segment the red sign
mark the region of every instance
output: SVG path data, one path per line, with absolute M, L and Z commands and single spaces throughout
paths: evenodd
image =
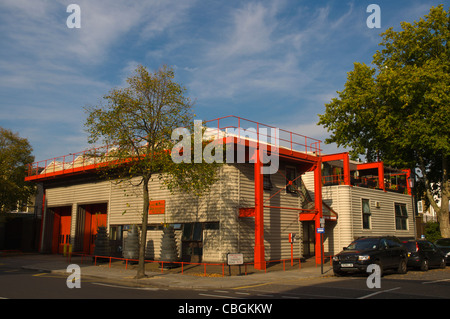
M 149 204 L 149 214 L 164 214 L 165 212 L 165 200 L 159 200 L 157 201 L 150 201 Z
M 255 208 L 253 207 L 249 207 L 251 208 L 239 208 L 239 217 L 255 217 Z

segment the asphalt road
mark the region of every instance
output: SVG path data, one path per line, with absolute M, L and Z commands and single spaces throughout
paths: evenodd
M 445 309 L 443 302 L 448 303 L 444 299 L 450 299 L 450 267 L 423 272 L 410 270 L 406 275 L 388 274 L 381 278 L 381 288 L 369 288 L 367 284 L 367 276 L 331 277 L 273 282 L 251 286 L 243 286 L 230 289 L 178 289 L 158 287 L 134 287 L 107 281 L 102 279 L 83 277 L 79 288 L 68 288 L 66 275 L 25 270 L 12 265 L 0 263 L 0 299 L 11 300 L 19 299 L 40 300 L 96 300 L 108 300 L 110 304 L 121 305 L 113 300 L 138 300 L 147 299 L 147 305 L 158 307 L 162 306 L 172 314 L 180 314 L 196 310 L 198 315 L 212 318 L 228 315 L 232 316 L 255 314 L 263 315 L 263 309 L 273 314 L 297 309 L 299 305 L 307 306 L 316 305 L 321 300 L 339 300 L 339 305 L 348 300 L 367 300 L 376 299 L 399 300 L 432 299 L 437 301 L 437 308 Z M 412 306 L 422 305 L 413 303 Z M 311 304 L 311 299 L 316 300 Z
M 81 288 L 68 288 L 66 281 L 68 277 L 62 274 L 44 273 L 21 269 L 14 264 L 0 263 L 0 298 L 43 299 L 81 298 L 85 299 L 96 298 L 106 299 L 125 298 L 177 299 L 220 298 L 227 299 L 238 298 L 311 299 L 348 299 L 391 298 L 408 299 L 413 298 L 450 299 L 450 267 L 443 269 L 433 269 L 425 272 L 410 270 L 406 275 L 386 274 L 380 281 L 380 288 L 369 288 L 367 282 L 367 276 L 359 275 L 344 277 L 331 277 L 272 282 L 250 286 L 236 287 L 232 289 L 214 289 L 210 290 L 180 289 L 153 287 L 132 287 L 96 278 L 83 277 L 81 281 Z

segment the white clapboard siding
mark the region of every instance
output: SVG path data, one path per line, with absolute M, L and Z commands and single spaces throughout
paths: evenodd
M 338 222 L 327 221 L 326 225 L 324 247 L 325 245 L 325 251 L 335 255 L 356 238 L 363 236 L 369 236 L 392 235 L 399 237 L 414 237 L 414 228 L 411 201 L 411 196 L 392 192 L 353 186 L 341 185 L 334 185 L 322 187 L 322 195 L 323 201 L 336 211 L 338 215 Z M 408 225 L 407 230 L 396 230 L 395 223 L 395 203 L 405 204 L 408 212 Z M 371 214 L 370 229 L 363 229 L 362 212 L 362 199 L 368 199 L 370 203 Z M 306 174 L 309 175 L 304 180 L 308 185 L 309 190 L 314 187 L 314 181 L 310 174 Z M 314 193 L 310 192 L 311 196 L 314 197 Z M 380 207 L 375 207 L 377 202 Z

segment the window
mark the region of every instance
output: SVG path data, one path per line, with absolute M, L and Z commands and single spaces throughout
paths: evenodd
M 299 179 L 295 179 L 297 178 L 296 173 L 296 169 L 292 167 L 286 167 L 286 180 L 287 178 L 286 184 L 288 184 L 286 187 L 286 192 L 288 193 L 297 194 L 297 192 L 298 186 L 297 188 L 298 183 L 297 183 Z
M 370 203 L 369 199 L 362 199 L 362 215 L 363 225 L 363 229 L 370 229 L 371 215 L 370 207 Z
M 263 177 L 263 189 L 266 190 L 271 190 L 272 188 L 272 184 L 270 174 L 264 174 Z
M 417 208 L 418 208 L 417 212 L 419 213 L 423 213 L 423 204 L 421 200 L 420 199 L 417 203 Z
M 407 230 L 407 220 L 408 216 L 406 208 L 406 204 L 403 204 L 395 203 L 395 218 L 396 230 Z

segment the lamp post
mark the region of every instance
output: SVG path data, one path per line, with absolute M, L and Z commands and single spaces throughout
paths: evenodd
M 411 190 L 412 209 L 413 217 L 414 236 L 414 240 L 417 236 L 416 229 L 416 221 L 415 210 L 414 206 L 415 206 L 414 200 L 414 196 L 413 191 L 415 179 L 414 177 L 414 173 L 411 173 L 410 177 L 408 179 L 409 186 Z

